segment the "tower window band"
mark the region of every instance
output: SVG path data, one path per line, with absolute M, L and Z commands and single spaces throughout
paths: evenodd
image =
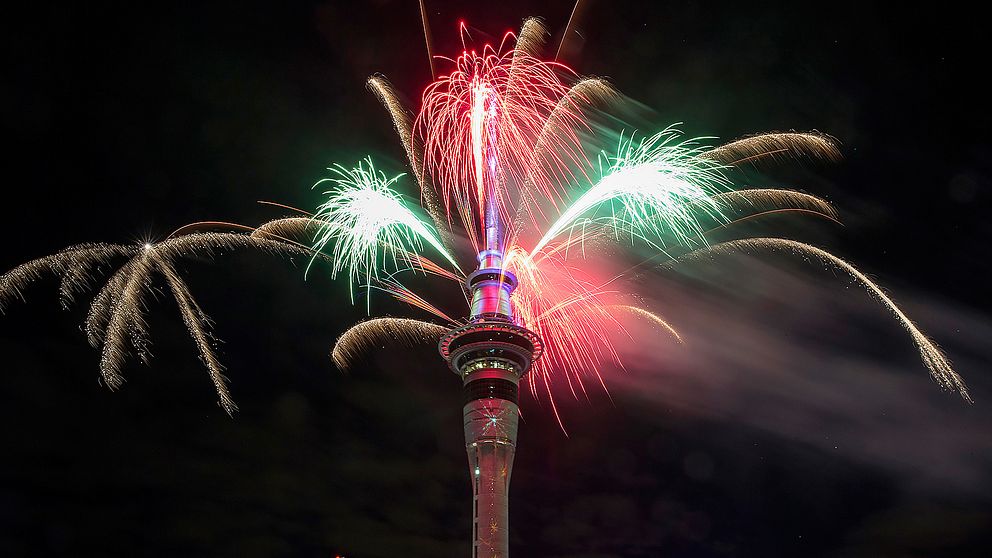
M 474 380 L 466 384 L 463 389 L 464 401 L 466 403 L 480 399 L 492 398 L 506 400 L 516 404 L 518 403 L 518 399 L 519 387 L 513 382 L 508 380 L 495 378 L 481 378 L 483 379 Z

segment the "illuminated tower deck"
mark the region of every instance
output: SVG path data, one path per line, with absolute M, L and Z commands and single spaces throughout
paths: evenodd
M 480 268 L 468 277 L 467 286 L 472 294 L 470 323 L 451 331 L 442 338 L 438 348 L 455 373 L 461 375 L 464 386 L 464 428 L 473 492 L 473 558 L 508 558 L 508 490 L 517 438 L 519 381 L 542 352 L 541 341 L 536 334 L 514 323 L 510 297 L 517 284 L 516 277 L 502 269 L 501 253 L 497 250 L 485 250 L 479 256 Z

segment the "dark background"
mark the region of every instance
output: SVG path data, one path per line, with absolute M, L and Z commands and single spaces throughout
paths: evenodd
M 930 4 L 925 10 L 868 3 L 758 3 L 585 1 L 561 58 L 582 74 L 606 76 L 620 90 L 648 107 L 653 126 L 682 121 L 688 134 L 730 137 L 766 130 L 821 129 L 840 139 L 846 159 L 840 166 L 778 177 L 837 202 L 848 226 L 828 232 L 792 228 L 855 262 L 878 278 L 949 354 L 973 388 L 976 404 L 970 407 L 931 383 L 903 333 L 867 296 L 835 275 L 738 262 L 679 281 L 659 280 L 655 298 L 700 339 L 669 359 L 670 344 L 642 344 L 608 397 L 564 403 L 567 437 L 545 407 L 527 398 L 511 492 L 511 545 L 516 556 L 986 556 L 992 537 L 988 274 L 990 154 L 984 21 L 962 5 Z M 194 294 L 215 320 L 240 413 L 231 420 L 214 404 L 214 393 L 168 296 L 150 304 L 154 360 L 149 367 L 131 364 L 124 388 L 114 394 L 98 385 L 98 359 L 79 329 L 86 307 L 59 311 L 55 281 L 42 281 L 1 319 L 0 554 L 8 556 L 468 556 L 471 496 L 461 439 L 459 385 L 430 349 L 384 352 L 346 376 L 326 356 L 340 331 L 363 317 L 364 307 L 347 305 L 346 286 L 264 254 L 238 254 L 181 265 Z M 416 1 L 364 2 L 36 4 L 6 12 L 0 105 L 5 130 L 2 269 L 78 242 L 153 240 L 190 221 L 212 219 L 257 223 L 281 214 L 254 202 L 265 198 L 311 209 L 318 199 L 310 188 L 331 161 L 348 164 L 369 153 L 392 172 L 404 170 L 403 154 L 386 116 L 364 86 L 365 77 L 381 71 L 413 99 L 430 80 Z M 429 2 L 436 53 L 458 53 L 457 22 L 464 17 L 478 41 L 516 28 L 526 15 L 543 15 L 558 45 L 571 2 Z M 376 313 L 412 313 L 383 301 Z M 719 352 L 737 342 L 744 350 Z

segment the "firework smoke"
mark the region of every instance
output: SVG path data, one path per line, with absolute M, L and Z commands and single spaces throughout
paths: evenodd
M 628 319 L 622 320 L 631 337 L 623 336 L 615 342 L 625 361 L 625 371 L 607 376 L 613 401 L 628 407 L 653 428 L 668 428 L 674 416 L 720 427 L 731 424 L 745 437 L 771 435 L 796 452 L 849 461 L 885 475 L 887 481 L 940 500 L 958 492 L 971 497 L 989 484 L 988 456 L 992 450 L 992 439 L 986 434 L 990 411 L 981 404 L 961 406 L 950 393 L 934 389 L 929 375 L 918 374 L 913 345 L 869 291 L 844 271 L 817 258 L 790 251 L 791 249 L 734 250 L 679 262 L 659 275 L 650 275 L 642 305 L 663 310 L 685 340 L 685 346 L 668 343 L 660 329 Z M 990 317 L 939 297 L 928 296 L 906 285 L 888 296 L 897 300 L 903 313 L 932 328 L 946 350 L 956 355 L 955 369 L 980 371 L 991 366 L 986 341 L 992 333 Z M 989 382 L 979 374 L 967 379 L 969 395 L 977 400 L 989 392 Z M 766 455 L 767 447 L 755 448 L 751 456 Z M 734 475 L 719 464 L 717 475 Z
M 838 269 L 848 275 L 863 287 L 888 309 L 897 319 L 902 327 L 908 332 L 919 350 L 921 359 L 939 385 L 948 391 L 956 391 L 967 401 L 972 401 L 964 381 L 952 368 L 948 360 L 934 343 L 924 335 L 895 303 L 879 286 L 850 264 L 838 257 L 814 246 L 788 239 L 774 238 L 750 238 L 725 242 L 694 251 L 683 258 L 683 260 L 736 252 L 749 253 L 772 251 L 791 253 L 805 259 L 817 261 L 826 266 Z

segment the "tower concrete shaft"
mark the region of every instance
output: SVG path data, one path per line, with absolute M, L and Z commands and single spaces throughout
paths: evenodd
M 516 401 L 497 397 L 484 397 L 467 401 L 463 410 L 465 439 L 473 491 L 473 535 L 472 558 L 507 558 L 509 549 L 508 494 L 516 443 L 518 423 L 518 409 Z M 466 391 L 489 392 L 503 396 L 515 396 L 517 391 L 516 380 L 492 378 L 488 381 L 481 378 L 471 378 L 466 384 Z M 487 376 L 505 370 L 479 370 L 479 374 Z

